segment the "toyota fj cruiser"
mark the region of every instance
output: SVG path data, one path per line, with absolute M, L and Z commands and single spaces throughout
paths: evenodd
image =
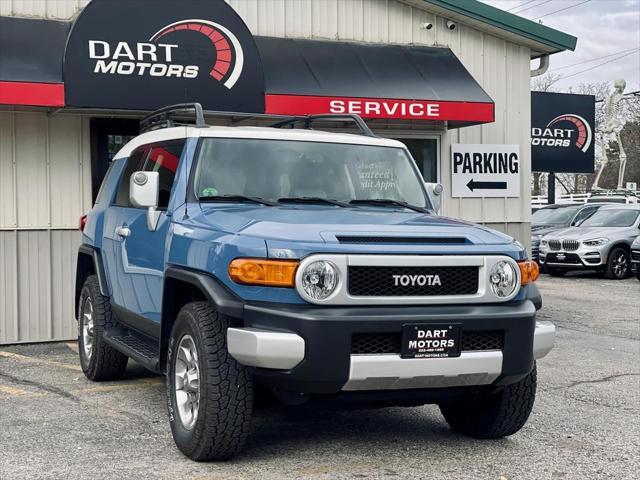
M 178 448 L 193 460 L 228 459 L 241 449 L 250 427 L 255 392 L 267 390 L 288 405 L 299 404 L 315 397 L 366 406 L 438 404 L 452 429 L 475 438 L 496 438 L 516 433 L 525 423 L 535 401 L 537 360 L 552 350 L 556 329 L 550 322 L 536 322 L 535 315 L 542 302 L 534 283 L 538 266 L 527 259 L 525 249 L 510 237 L 484 227 L 436 215 L 441 187 L 424 183 L 406 147 L 398 141 L 378 138 L 358 116 L 319 116 L 288 119 L 270 127 L 207 127 L 200 104 L 187 104 L 160 109 L 141 121 L 143 132 L 116 153 L 91 212 L 81 220 L 82 240 L 77 262 L 76 295 L 80 363 L 87 378 L 97 381 L 118 379 L 130 358 L 152 371 L 165 373 L 169 422 Z M 311 129 L 321 121 L 354 122 L 361 134 L 332 133 Z M 195 110 L 195 122 L 179 126 L 173 122 L 188 109 Z

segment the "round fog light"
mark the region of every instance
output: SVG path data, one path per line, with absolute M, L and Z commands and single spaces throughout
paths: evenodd
M 518 279 L 515 267 L 509 262 L 505 261 L 500 261 L 493 266 L 490 273 L 490 281 L 492 290 L 496 296 L 503 298 L 511 295 L 515 290 L 518 284 Z
M 330 296 L 337 288 L 339 275 L 336 267 L 331 262 L 325 261 L 315 261 L 306 266 L 301 277 L 301 285 L 306 294 L 310 297 L 316 300 L 324 300 Z

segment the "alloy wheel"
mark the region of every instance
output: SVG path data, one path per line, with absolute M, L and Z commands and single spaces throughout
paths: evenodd
M 199 410 L 200 394 L 198 352 L 193 338 L 189 335 L 184 335 L 181 339 L 178 346 L 174 371 L 174 383 L 176 403 L 180 420 L 184 427 L 189 430 L 193 428 L 197 420 Z
M 93 302 L 89 296 L 85 300 L 82 311 L 82 329 L 83 347 L 84 355 L 88 362 L 90 361 L 93 352 L 94 340 L 94 311 Z
M 617 278 L 623 278 L 627 273 L 629 266 L 628 258 L 624 252 L 620 251 L 614 258 L 612 264 L 612 270 L 614 274 Z

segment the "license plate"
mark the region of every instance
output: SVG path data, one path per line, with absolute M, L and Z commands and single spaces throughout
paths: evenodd
M 563 253 L 558 253 L 556 256 L 557 260 L 562 261 L 566 260 L 566 255 Z
M 454 357 L 460 356 L 460 324 L 404 324 L 403 328 L 401 358 L 431 358 Z

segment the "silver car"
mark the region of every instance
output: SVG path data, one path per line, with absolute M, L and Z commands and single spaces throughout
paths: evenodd
M 548 273 L 555 276 L 560 276 L 571 270 L 597 270 L 603 272 L 608 278 L 623 279 L 629 275 L 631 263 L 631 245 L 640 232 L 640 205 L 603 206 L 579 225 L 554 232 L 544 236 L 540 242 L 540 265 L 545 266 Z

